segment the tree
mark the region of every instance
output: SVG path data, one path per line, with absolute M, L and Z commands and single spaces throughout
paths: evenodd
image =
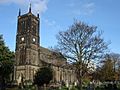
M 14 57 L 14 53 L 9 50 L 7 46 L 6 48 L 4 41 L 2 37 L 2 35 L 0 35 L 0 86 L 1 90 L 4 90 L 5 89 L 5 85 L 10 78 L 10 75 L 13 71 L 13 61 L 12 61 Z
M 109 56 L 113 62 L 114 67 L 113 65 L 114 71 L 115 72 L 117 72 L 119 68 L 120 64 L 120 54 L 116 53 L 110 53 Z
M 51 68 L 49 67 L 42 67 L 44 68 L 40 68 L 36 73 L 34 77 L 34 84 L 35 84 L 39 87 L 44 85 L 45 83 L 46 85 L 50 83 L 50 82 L 53 78 L 53 73 Z
M 94 60 L 98 60 L 102 57 L 104 53 L 107 49 L 108 44 L 106 42 L 105 43 L 103 38 L 101 38 L 102 32 L 97 32 L 97 28 L 94 26 L 88 26 L 88 25 L 84 23 L 79 21 L 75 21 L 73 25 L 66 31 L 62 31 L 57 35 L 58 43 L 58 50 L 60 50 L 64 56 L 68 58 L 68 60 L 72 62 L 72 63 L 74 62 L 75 69 L 76 73 L 76 77 L 77 77 L 79 84 L 81 90 L 82 88 L 82 79 L 85 75 L 90 67 L 89 64 L 90 63 Z
M 112 60 L 109 55 L 106 55 L 105 57 L 105 61 L 104 59 L 103 64 L 101 68 L 101 76 L 103 81 L 113 81 L 114 79 L 114 64 Z
M 119 80 L 120 70 L 120 54 L 116 53 L 110 53 L 109 55 L 113 63 L 114 75 L 114 80 Z
M 109 81 L 107 80 L 112 81 L 119 80 L 119 67 L 120 55 L 116 53 L 109 53 L 111 54 L 106 54 L 104 59 L 103 59 L 101 63 L 103 64 L 96 70 L 96 75 L 98 80 L 99 79 L 101 81 Z

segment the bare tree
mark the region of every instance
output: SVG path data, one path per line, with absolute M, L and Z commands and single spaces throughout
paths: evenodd
M 116 53 L 110 53 L 110 57 L 114 64 L 114 72 L 115 72 L 119 69 L 120 63 L 120 54 Z
M 57 35 L 58 43 L 58 48 L 66 58 L 67 56 L 68 60 L 72 62 L 73 63 L 74 63 L 76 75 L 76 79 L 77 78 L 79 83 L 78 83 L 80 87 L 80 90 L 82 90 L 82 79 L 85 75 L 90 67 L 90 62 L 91 64 L 92 60 L 98 60 L 103 54 L 104 56 L 104 53 L 107 49 L 108 44 L 105 41 L 104 43 L 104 39 L 101 38 L 102 32 L 97 32 L 96 27 L 94 26 L 88 26 L 88 25 L 84 23 L 79 21 L 75 21 L 73 25 L 66 31 L 62 31 Z
M 119 76 L 120 74 L 120 54 L 116 53 L 110 53 L 109 55 L 113 63 L 114 75 L 114 82 L 116 80 L 120 80 Z
M 95 75 L 96 73 L 95 78 L 101 81 L 114 81 L 119 80 L 120 71 L 119 73 L 119 71 L 120 67 L 119 69 L 120 63 L 119 65 L 120 61 L 120 54 L 114 53 L 110 53 L 105 55 L 103 61 L 102 59 L 100 63 L 102 64 L 100 65 L 99 66 L 96 71 L 95 73 Z
M 102 81 L 114 81 L 114 74 L 115 76 L 114 67 L 114 63 L 111 56 L 109 55 L 111 54 L 106 54 L 104 57 L 104 58 L 101 63 L 102 63 L 101 67 L 99 68 L 102 69 L 98 72 L 100 73 L 99 79 Z

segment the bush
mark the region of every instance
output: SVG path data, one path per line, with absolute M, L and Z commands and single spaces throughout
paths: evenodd
M 78 90 L 77 87 L 73 86 L 72 87 L 70 90 Z
M 38 86 L 43 86 L 45 83 L 46 85 L 50 83 L 50 82 L 53 78 L 53 72 L 51 68 L 49 67 L 42 67 L 44 68 L 40 68 L 36 73 L 34 77 L 34 84 L 36 84 Z

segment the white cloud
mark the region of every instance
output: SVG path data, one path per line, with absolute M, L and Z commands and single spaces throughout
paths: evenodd
M 51 28 L 53 29 L 51 30 L 59 30 L 60 28 L 60 24 L 59 26 L 55 20 L 53 20 L 42 18 L 42 20 L 45 26 L 46 24 L 46 27 Z
M 93 13 L 95 8 L 95 4 L 92 2 L 88 3 L 87 3 L 83 5 L 84 14 L 87 15 L 89 15 Z
M 39 11 L 40 14 L 44 13 L 47 9 L 48 0 L 31 0 L 32 6 L 32 10 L 34 13 L 38 13 Z
M 81 2 L 77 0 L 75 1 L 77 2 L 73 2 L 73 1 L 67 4 L 67 5 L 71 10 L 72 14 L 77 15 L 90 15 L 94 12 L 95 8 L 95 3 L 93 2 L 86 2 L 88 1 L 85 2 L 81 1 Z
M 47 19 L 43 19 L 43 21 L 47 24 L 45 25 L 51 26 L 55 26 L 56 24 L 57 23 L 53 20 L 51 20 L 51 21 Z
M 0 0 L 1 5 L 2 4 L 9 3 L 13 3 L 21 5 L 27 5 L 28 6 L 31 2 L 32 7 L 32 11 L 35 13 L 38 13 L 39 11 L 40 15 L 46 11 L 47 9 L 48 0 Z
M 75 3 L 68 3 L 67 6 L 72 7 L 76 6 L 75 5 Z
M 5 3 L 12 3 L 21 4 L 25 3 L 25 0 L 0 0 L 0 3 L 4 4 Z

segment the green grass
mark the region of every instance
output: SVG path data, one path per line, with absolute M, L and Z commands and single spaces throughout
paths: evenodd
M 18 90 L 17 86 L 16 88 L 8 88 L 5 90 Z

